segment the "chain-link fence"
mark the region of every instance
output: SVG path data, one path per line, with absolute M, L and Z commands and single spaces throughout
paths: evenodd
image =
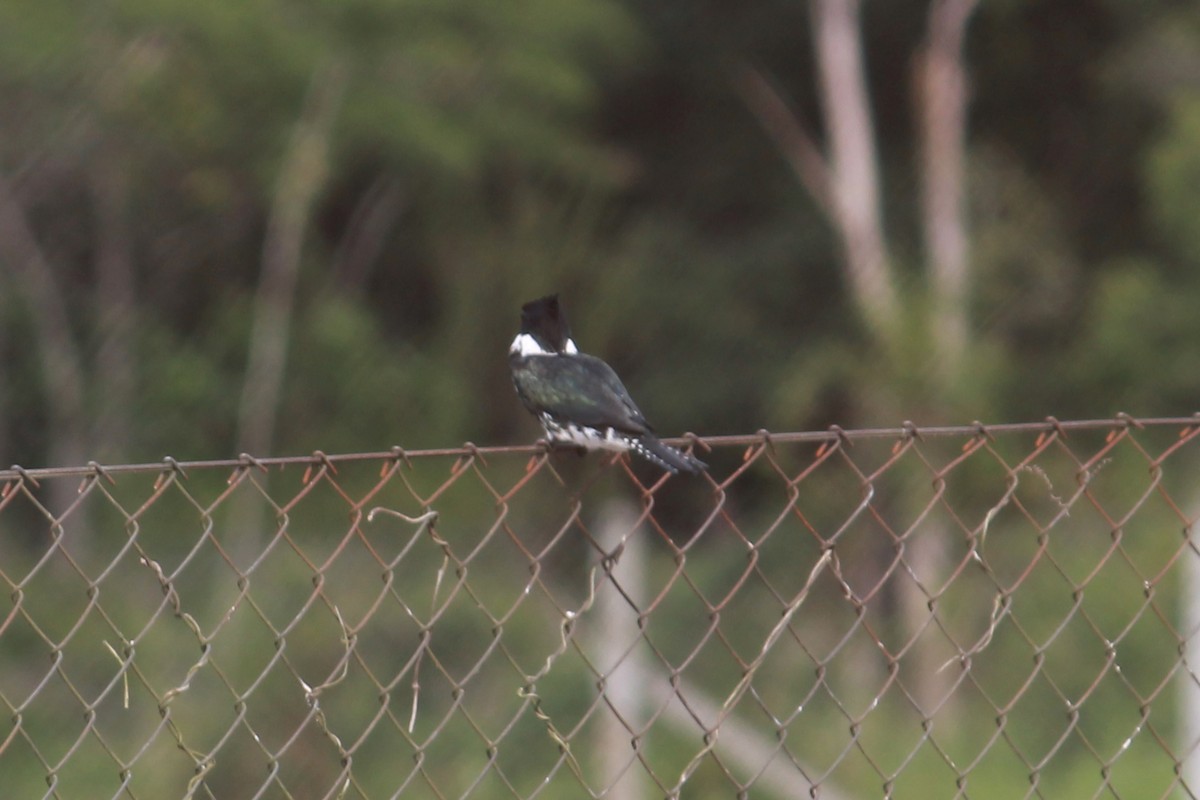
M 0 780 L 5 798 L 545 797 L 831 798 L 1195 797 L 1200 791 L 1196 746 L 1200 733 L 1200 556 L 1192 533 L 1200 502 L 1200 419 L 1120 420 L 720 437 L 690 441 L 712 466 L 705 477 L 668 477 L 640 462 L 531 448 L 474 448 L 274 459 L 3 471 L 0 501 Z

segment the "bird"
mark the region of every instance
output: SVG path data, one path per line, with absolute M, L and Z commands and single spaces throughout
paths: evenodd
M 514 385 L 521 402 L 541 423 L 551 444 L 564 443 L 592 450 L 631 451 L 673 475 L 682 472 L 695 475 L 707 469 L 707 465 L 692 455 L 661 442 L 613 369 L 601 359 L 581 352 L 572 338 L 565 312 L 556 293 L 525 303 L 522 307 L 520 331 L 511 343 L 508 358 Z

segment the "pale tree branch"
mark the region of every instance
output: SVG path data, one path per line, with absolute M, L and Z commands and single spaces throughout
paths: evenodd
M 10 421 L 9 416 L 11 412 L 8 401 L 12 390 L 6 386 L 0 386 L 0 464 L 11 464 L 10 453 Z M 11 294 L 11 290 L 4 276 L 0 273 L 0 353 L 8 353 L 12 307 L 6 301 Z
M 742 65 L 735 69 L 733 77 L 739 96 L 789 164 L 799 181 L 830 218 L 834 215 L 831 193 L 829 168 L 819 147 L 811 136 L 797 113 L 789 105 L 782 93 L 762 71 L 749 65 Z
M 612 500 L 601 511 L 596 541 L 607 555 L 595 605 L 595 628 L 590 640 L 594 662 L 602 672 L 603 698 L 609 708 L 599 717 L 597 763 L 608 800 L 634 800 L 649 796 L 646 774 L 631 764 L 640 754 L 630 743 L 648 724 L 646 688 L 643 676 L 653 672 L 644 648 L 633 644 L 641 635 L 638 616 L 651 596 L 646 571 L 649 537 L 640 529 L 637 509 L 629 500 Z
M 977 0 L 933 0 L 930 8 L 926 41 L 916 58 L 915 81 L 920 154 L 923 223 L 932 287 L 932 311 L 930 324 L 941 397 L 950 396 L 946 390 L 962 372 L 968 334 L 968 276 L 966 224 L 964 218 L 964 178 L 967 89 L 962 54 L 965 29 Z M 899 608 L 905 626 L 913 640 L 929 625 L 931 601 L 925 586 L 940 585 L 948 569 L 945 544 L 950 534 L 940 522 L 930 521 L 919 534 L 905 539 L 904 565 L 914 580 L 899 584 Z M 950 719 L 956 712 L 952 676 L 939 668 L 937 651 L 926 642 L 912 649 L 914 678 L 908 686 L 916 705 L 928 716 L 940 709 Z
M 604 797 L 616 800 L 649 797 L 647 774 L 634 760 L 647 764 L 643 735 L 651 719 L 661 718 L 682 738 L 704 735 L 707 748 L 731 764 L 755 774 L 754 786 L 770 797 L 819 797 L 825 800 L 845 798 L 830 782 L 810 783 L 805 776 L 819 774 L 821 770 L 796 758 L 777 758 L 784 727 L 771 734 L 740 717 L 736 701 L 752 682 L 755 666 L 749 666 L 741 681 L 724 700 L 662 668 L 646 646 L 642 621 L 655 590 L 647 579 L 648 539 L 640 528 L 638 510 L 625 501 L 615 501 L 602 509 L 596 538 L 606 557 L 599 568 L 603 574 L 594 583 L 594 604 L 586 642 L 594 667 L 599 670 L 604 704 L 597 732 L 601 745 L 595 752 Z M 824 572 L 830 557 L 826 554 L 813 565 L 804 589 L 792 599 L 762 645 L 754 664 L 760 664 L 801 608 L 815 579 Z M 668 792 L 671 797 L 681 796 L 679 792 Z
M 135 284 L 129 214 L 129 180 L 123 161 L 117 153 L 109 153 L 100 157 L 89 174 L 97 225 L 95 266 L 98 309 L 97 331 L 98 343 L 95 358 L 97 393 L 97 411 L 93 426 L 95 437 L 95 458 L 105 461 L 118 460 L 126 455 L 131 429 L 131 417 L 136 378 L 133 343 L 135 303 Z
M 824 210 L 842 245 L 843 266 L 852 300 L 877 342 L 887 344 L 898 328 L 899 303 L 888 255 L 882 219 L 880 178 L 859 27 L 859 0 L 810 0 L 826 149 L 824 156 L 777 89 L 757 70 L 742 66 L 735 75 L 735 83 L 744 102 L 785 157 L 802 184 Z
M 87 451 L 85 417 L 85 377 L 83 359 L 72 333 L 66 301 L 56 283 L 51 264 L 37 241 L 15 190 L 7 178 L 0 174 L 0 260 L 7 264 L 15 290 L 22 295 L 30 311 L 30 318 L 35 334 L 36 346 L 45 381 L 45 397 L 50 426 L 50 463 L 57 465 L 76 465 L 84 463 Z
M 405 206 L 407 197 L 400 181 L 391 175 L 377 178 L 356 205 L 334 259 L 334 271 L 339 283 L 350 290 L 360 290 L 366 284 L 372 268 L 383 251 L 389 234 Z
M 333 125 L 340 109 L 346 78 L 342 65 L 329 63 L 314 71 L 303 110 L 282 159 L 264 241 L 262 271 L 255 300 L 247 366 L 238 417 L 237 452 L 261 455 L 271 452 L 284 382 L 288 347 L 303 246 L 313 206 L 328 177 L 328 154 Z M 249 488 L 253 481 L 245 480 L 245 490 L 236 495 L 229 512 L 229 526 L 238 533 L 231 546 L 231 557 L 238 566 L 252 561 L 259 550 L 263 534 L 259 524 L 264 505 L 261 498 Z
M 287 349 L 304 238 L 313 205 L 327 178 L 329 141 L 333 124 L 339 110 L 346 77 L 340 65 L 328 64 L 315 72 L 311 82 L 305 110 L 298 121 L 280 170 L 264 242 L 262 272 L 255 301 L 254 319 L 250 336 L 248 364 L 238 418 L 238 452 L 261 454 L 269 452 L 272 446 L 287 357 Z
M 964 208 L 964 175 L 968 93 L 966 70 L 963 59 L 963 46 L 968 22 L 978 4 L 977 0 L 934 0 L 930 8 L 926 41 L 914 64 L 921 153 L 922 211 L 925 242 L 930 263 L 933 301 L 933 339 L 938 350 L 939 372 L 946 381 L 959 373 L 968 337 L 968 244 Z
M 111 38 L 99 28 L 89 38 L 90 46 L 96 49 L 97 63 L 106 65 L 93 76 L 94 107 L 89 109 L 80 126 L 93 143 L 85 170 L 96 226 L 94 266 L 97 302 L 95 368 L 95 413 L 92 424 L 94 458 L 106 461 L 122 460 L 129 452 L 137 377 L 135 347 L 136 288 L 133 221 L 130 203 L 132 193 L 129 152 L 119 137 L 107 132 L 109 116 L 119 116 L 149 65 L 157 60 L 160 46 L 152 35 L 135 36 L 127 41 Z
M 832 178 L 833 220 L 842 241 L 851 293 L 867 324 L 879 342 L 888 342 L 897 329 L 899 307 L 883 232 L 879 170 L 860 34 L 858 0 L 811 0 L 822 109 L 826 126 L 828 156 Z

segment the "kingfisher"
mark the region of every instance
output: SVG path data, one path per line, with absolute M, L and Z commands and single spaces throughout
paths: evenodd
M 516 391 L 524 405 L 542 424 L 550 442 L 572 444 L 588 450 L 603 449 L 621 452 L 632 451 L 670 473 L 696 474 L 708 467 L 704 462 L 659 440 L 613 369 L 601 359 L 580 352 L 571 336 L 566 315 L 555 293 L 522 305 L 521 326 L 509 349 L 509 363 Z

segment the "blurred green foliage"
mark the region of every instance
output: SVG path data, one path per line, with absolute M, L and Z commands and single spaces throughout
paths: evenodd
M 867 338 L 845 294 L 835 238 L 737 96 L 726 66 L 746 58 L 771 70 L 807 116 L 814 101 L 804 15 L 785 3 L 742 19 L 717 5 L 530 2 L 499 11 L 470 3 L 217 3 L 201 8 L 132 0 L 84 10 L 62 3 L 9 3 L 0 30 L 0 92 L 9 111 L 0 123 L 0 162 L 53 271 L 57 296 L 70 320 L 92 406 L 108 387 L 92 358 L 105 339 L 103 297 L 92 292 L 103 236 L 121 236 L 134 274 L 132 300 L 134 396 L 126 414 L 139 420 L 119 444 L 104 442 L 107 460 L 226 455 L 232 450 L 262 245 L 276 172 L 314 72 L 332 62 L 347 70 L 347 88 L 331 140 L 331 169 L 305 241 L 278 448 L 353 449 L 384 441 L 419 447 L 456 440 L 513 441 L 536 435 L 507 390 L 503 354 L 520 302 L 550 290 L 563 291 L 581 343 L 615 363 L 662 430 L 712 432 L 921 421 L 1180 412 L 1198 389 L 1185 302 L 1194 281 L 1197 153 L 1196 14 L 1164 4 L 987 4 L 973 23 L 967 56 L 974 86 L 969 152 L 972 354 L 950 397 L 934 374 L 913 198 L 911 135 L 903 83 L 881 78 L 903 68 L 920 36 L 918 2 L 867 8 L 864 27 L 887 191 L 887 213 L 908 320 L 887 348 Z M 7 374 L 0 441 L 9 462 L 42 463 L 51 451 L 33 315 L 45 314 L 9 282 L 0 307 Z M 97 207 L 94 184 L 107 168 L 127 177 L 115 218 Z M 1047 45 L 1055 15 L 1078 20 L 1092 35 Z M 1139 373 L 1129 398 L 1092 388 L 1126 371 Z M 357 227 L 382 190 L 392 199 L 374 228 Z

